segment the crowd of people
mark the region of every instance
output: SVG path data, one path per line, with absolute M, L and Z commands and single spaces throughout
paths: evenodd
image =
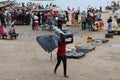
M 56 5 L 53 5 L 51 2 L 48 6 L 48 4 L 45 6 L 38 4 L 31 3 L 27 3 L 26 7 L 24 3 L 22 3 L 21 6 L 23 8 L 19 8 L 12 11 L 14 12 L 11 12 L 3 10 L 0 14 L 0 19 L 1 23 L 5 28 L 8 24 L 9 26 L 11 22 L 15 20 L 16 21 L 15 24 L 19 24 L 23 25 L 25 24 L 30 25 L 28 24 L 32 23 L 32 30 L 39 30 L 39 26 L 41 26 L 43 31 L 47 29 L 45 28 L 49 27 L 50 31 L 52 29 L 52 25 L 58 26 L 58 28 L 62 29 L 62 24 L 67 22 L 71 22 L 72 25 L 73 24 L 81 24 L 81 29 L 84 30 L 89 29 L 89 31 L 92 31 L 94 29 L 94 25 L 95 26 L 100 29 L 103 29 L 101 28 L 104 24 L 101 18 L 102 7 L 101 6 L 99 11 L 97 8 L 96 12 L 91 6 L 88 10 L 87 8 L 87 12 L 83 11 L 84 12 L 80 12 L 80 8 L 79 6 L 77 11 L 76 11 L 73 9 L 72 8 L 73 12 L 72 14 L 69 14 L 70 9 L 71 10 L 68 6 L 67 10 L 63 11 L 59 11 L 56 7 Z M 70 21 L 69 17 L 71 16 L 72 17 L 71 21 Z M 36 11 L 32 11 L 32 9 L 36 9 Z M 30 6 L 32 6 L 32 8 L 30 11 Z M 79 21 L 79 16 L 81 16 L 81 18 Z M 54 7 L 56 9 L 51 9 Z M 42 9 L 44 10 L 41 10 Z
M 0 35 L 2 35 L 2 39 L 3 38 L 7 37 L 7 34 L 12 35 L 12 34 L 16 34 L 15 29 L 13 24 L 10 24 L 14 21 L 15 21 L 15 25 L 18 24 L 22 25 L 27 24 L 28 26 L 31 22 L 32 24 L 32 30 L 39 31 L 39 26 L 43 27 L 42 28 L 42 31 L 45 31 L 47 26 L 49 27 L 50 31 L 52 30 L 52 26 L 54 25 L 58 27 L 60 30 L 64 30 L 62 28 L 64 23 L 68 22 L 71 22 L 71 24 L 81 24 L 81 29 L 84 30 L 95 31 L 101 31 L 103 26 L 104 26 L 104 23 L 101 17 L 102 9 L 101 7 L 100 10 L 94 11 L 94 10 L 90 8 L 87 12 L 84 11 L 80 13 L 79 7 L 77 11 L 73 11 L 75 10 L 73 9 L 72 8 L 73 12 L 71 15 L 69 14 L 70 8 L 64 11 L 53 10 L 52 7 L 56 8 L 56 5 L 54 5 L 50 3 L 48 6 L 48 3 L 45 7 L 42 5 L 38 5 L 33 8 L 34 9 L 36 9 L 36 11 L 34 11 L 27 9 L 21 9 L 13 10 L 13 12 L 6 12 L 4 9 L 0 14 L 0 22 L 1 20 L 0 29 Z M 64 77 L 66 77 L 68 78 L 67 74 L 67 70 L 66 53 L 66 45 L 73 42 L 73 37 L 72 35 L 71 41 L 65 41 L 65 38 L 61 37 L 59 42 L 58 44 L 57 59 L 57 63 L 55 67 L 54 72 L 56 74 L 57 69 L 61 62 L 61 60 L 63 61 L 64 71 Z M 108 30 L 110 30 L 112 25 L 112 17 L 111 17 L 105 22 L 108 22 Z M 7 26 L 11 26 L 8 32 L 3 31 L 5 30 L 3 29 L 7 27 Z M 30 5 L 34 5 L 36 4 L 28 3 L 27 6 Z M 23 4 L 25 3 L 22 3 L 22 7 L 27 7 Z M 71 21 L 70 21 L 69 16 L 73 17 L 72 18 Z M 79 21 L 79 16 L 81 16 L 81 18 Z M 49 8 L 48 10 L 44 10 L 47 8 Z M 41 9 L 44 9 L 42 12 Z M 38 12 L 37 10 L 38 8 Z
M 99 29 L 99 26 L 101 30 L 101 28 L 104 24 L 101 18 L 101 12 L 99 11 L 95 13 L 93 11 L 92 13 L 88 11 L 86 14 L 84 10 L 82 13 L 81 20 L 82 26 L 82 30 L 86 30 L 88 27 L 89 31 L 95 30 L 96 29 L 94 28 Z

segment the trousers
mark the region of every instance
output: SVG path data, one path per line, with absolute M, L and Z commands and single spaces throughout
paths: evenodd
M 66 76 L 67 64 L 67 57 L 65 56 L 57 56 L 57 63 L 54 70 L 55 73 L 57 69 L 61 62 L 62 60 L 63 64 L 64 76 Z

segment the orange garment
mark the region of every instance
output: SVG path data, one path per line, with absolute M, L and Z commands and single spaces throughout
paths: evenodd
M 102 30 L 102 28 L 104 25 L 103 21 L 99 21 L 100 25 L 100 29 Z

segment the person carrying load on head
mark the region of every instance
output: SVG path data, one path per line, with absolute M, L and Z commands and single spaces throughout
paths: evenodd
M 57 63 L 54 70 L 54 74 L 56 74 L 57 69 L 61 62 L 62 61 L 63 62 L 64 72 L 64 77 L 69 78 L 67 75 L 67 63 L 66 50 L 66 45 L 72 43 L 73 41 L 73 36 L 72 34 L 71 41 L 66 41 L 66 39 L 61 33 L 60 39 L 58 43 L 57 57 Z

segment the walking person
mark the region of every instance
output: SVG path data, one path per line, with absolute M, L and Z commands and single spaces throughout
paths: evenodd
M 69 44 L 73 42 L 73 36 L 71 37 L 71 41 L 66 41 L 64 37 L 63 39 L 62 35 L 61 38 L 58 44 L 57 58 L 57 63 L 54 70 L 54 74 L 56 74 L 57 69 L 61 62 L 62 60 L 63 64 L 64 72 L 64 77 L 69 78 L 67 75 L 67 63 L 66 50 L 66 45 Z

